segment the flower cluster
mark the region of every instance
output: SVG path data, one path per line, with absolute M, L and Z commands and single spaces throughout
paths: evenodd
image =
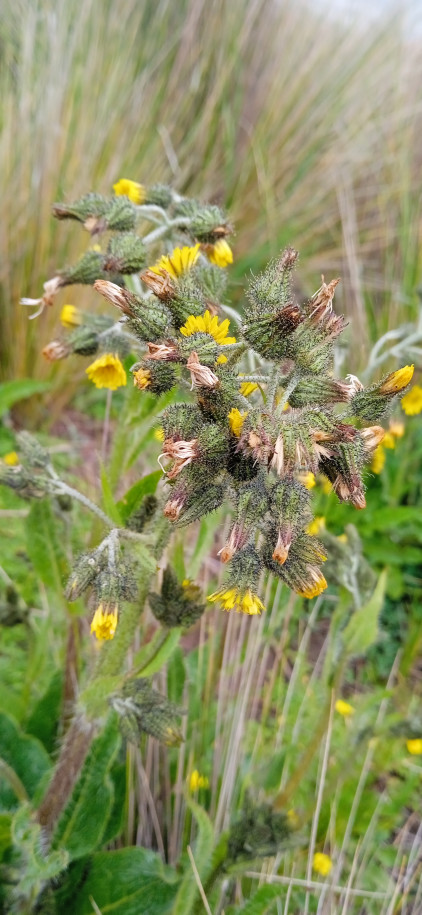
M 386 432 L 378 423 L 410 384 L 414 366 L 404 366 L 366 388 L 355 375 L 338 380 L 332 373 L 333 349 L 347 322 L 332 309 L 338 278 L 326 283 L 304 304 L 295 300 L 291 280 L 298 253 L 290 248 L 250 283 L 242 324 L 234 333 L 225 312 L 224 268 L 233 261 L 227 237 L 232 230 L 220 208 L 177 196 L 161 184 L 148 189 L 125 178 L 115 185 L 115 197 L 108 199 L 91 193 L 72 205 L 54 207 L 56 217 L 77 219 L 92 234 L 110 233 L 106 250 L 90 250 L 78 264 L 49 281 L 41 305 L 50 304 L 57 289 L 70 283 L 89 283 L 120 312 L 118 320 L 85 316 L 68 304 L 62 313 L 62 322 L 70 332 L 65 341 L 55 341 L 47 347 L 47 358 L 61 358 L 71 352 L 97 356 L 86 372 L 95 385 L 113 390 L 127 382 L 121 359 L 129 352 L 139 357 L 131 369 L 135 388 L 160 396 L 177 385 L 189 391 L 184 402 L 171 405 L 162 414 L 163 442 L 159 460 L 169 489 L 163 513 L 172 525 L 181 527 L 202 518 L 226 502 L 232 505 L 234 519 L 219 556 L 227 568 L 227 582 L 208 599 L 220 602 L 223 609 L 258 615 L 264 608 L 257 592 L 261 572 L 268 570 L 299 595 L 312 599 L 327 587 L 321 566 L 327 556 L 312 524 L 310 494 L 317 472 L 325 475 L 339 499 L 359 509 L 365 508 L 364 466 L 370 463 Z M 178 626 L 202 612 L 199 601 L 190 599 L 178 588 L 178 608 L 168 609 L 172 580 L 169 572 L 160 595 L 150 596 L 157 617 Z M 107 639 L 115 626 L 113 614 L 99 601 L 93 627 Z M 150 211 L 163 213 L 164 224 L 142 239 L 136 232 L 137 225 Z M 149 246 L 170 232 L 180 245 L 150 260 Z M 140 272 L 140 278 L 130 290 L 126 277 Z

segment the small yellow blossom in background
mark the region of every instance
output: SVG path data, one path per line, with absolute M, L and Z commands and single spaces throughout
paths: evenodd
M 209 779 L 205 776 L 200 775 L 197 769 L 195 769 L 188 778 L 189 789 L 192 793 L 200 789 L 205 789 L 209 787 Z
M 240 436 L 244 422 L 247 416 L 247 412 L 241 412 L 236 408 L 232 408 L 228 415 L 230 430 L 236 437 Z
M 18 454 L 14 451 L 5 454 L 2 459 L 5 464 L 9 466 L 15 466 L 19 464 L 20 463 Z
M 218 356 L 216 361 L 218 365 L 219 364 L 224 364 L 228 361 L 226 356 L 222 354 Z
M 141 390 L 145 390 L 151 383 L 151 372 L 142 368 L 133 373 L 134 385 Z
M 299 481 L 304 485 L 306 489 L 311 490 L 316 484 L 315 475 L 310 471 L 306 472 L 300 473 L 297 476 Z
M 298 828 L 300 822 L 299 817 L 297 813 L 294 809 L 295 808 L 292 808 L 287 811 L 287 818 L 289 825 L 292 829 L 294 829 Z
M 208 601 L 212 602 L 219 601 L 222 605 L 222 609 L 229 611 L 236 608 L 236 612 L 242 612 L 249 615 L 260 615 L 261 611 L 265 611 L 265 608 L 258 596 L 248 589 L 244 593 L 235 587 L 224 591 L 219 591 L 214 593 L 208 597 Z
M 348 540 L 347 536 L 344 532 L 343 534 L 337 536 L 337 540 L 341 543 L 342 543 L 346 544 Z
M 145 188 L 140 184 L 130 179 L 122 178 L 112 186 L 116 196 L 127 196 L 135 205 L 141 205 L 145 200 Z
M 406 741 L 406 747 L 408 751 L 411 755 L 422 755 L 422 738 L 416 738 L 414 739 L 410 739 Z
M 199 255 L 200 244 L 191 247 L 185 246 L 182 248 L 175 248 L 170 255 L 163 255 L 155 265 L 148 269 L 152 272 L 161 275 L 165 272 L 175 279 L 191 269 L 197 262 Z
M 233 263 L 233 253 L 230 246 L 225 239 L 219 239 L 214 245 L 207 247 L 207 254 L 210 262 L 220 268 L 225 268 Z
M 236 342 L 236 338 L 227 336 L 230 323 L 228 319 L 224 319 L 220 324 L 217 314 L 212 316 L 207 309 L 203 316 L 196 316 L 190 315 L 187 319 L 184 325 L 180 326 L 180 332 L 183 336 L 188 337 L 198 333 L 204 333 L 210 335 L 218 345 L 223 345 L 231 344 Z
M 60 315 L 60 320 L 63 326 L 70 329 L 79 326 L 82 322 L 82 316 L 80 310 L 74 306 L 70 304 L 63 305 Z
M 162 442 L 164 441 L 165 437 L 164 428 L 160 427 L 154 430 L 154 437 L 157 441 Z
M 371 465 L 371 470 L 376 474 L 380 474 L 384 467 L 386 458 L 385 451 L 382 444 L 378 445 L 373 454 Z
M 414 372 L 414 364 L 411 365 L 407 365 L 389 374 L 385 380 L 380 386 L 379 391 L 382 394 L 392 394 L 397 393 L 405 388 L 411 382 Z
M 307 584 L 301 589 L 296 592 L 301 596 L 310 599 L 320 595 L 327 587 L 327 582 L 324 576 L 319 569 L 315 569 L 314 573 Z M 326 557 L 320 557 L 323 559 Z
M 405 394 L 401 401 L 401 405 L 406 415 L 418 415 L 422 410 L 422 388 L 418 385 L 414 385 L 409 392 Z
M 101 248 L 100 244 L 95 244 L 91 246 L 90 250 L 95 251 L 93 252 L 101 253 Z
M 328 876 L 332 868 L 333 864 L 331 858 L 327 855 L 320 852 L 316 852 L 313 857 L 313 870 L 322 876 Z
M 316 516 L 308 525 L 306 528 L 306 533 L 312 536 L 317 536 L 325 527 L 326 522 L 324 516 Z
M 245 397 L 250 396 L 254 391 L 258 389 L 258 384 L 253 382 L 242 382 L 240 386 L 240 394 Z
M 396 443 L 394 435 L 390 431 L 386 431 L 382 442 L 382 446 L 390 450 L 394 450 L 396 446 Z
M 105 612 L 101 603 L 96 610 L 91 625 L 91 633 L 95 634 L 95 635 L 98 640 L 110 640 L 114 638 L 117 625 L 118 614 L 116 606 L 111 612 Z
M 390 420 L 389 426 L 389 430 L 390 434 L 397 438 L 402 438 L 405 432 L 405 428 L 404 423 L 398 420 Z M 407 396 L 409 395 L 404 395 Z
M 332 484 L 328 478 L 324 475 L 320 475 L 319 482 L 322 490 L 325 495 L 326 495 L 330 494 L 333 490 Z
M 338 699 L 335 704 L 335 710 L 344 717 L 347 718 L 351 716 L 356 712 L 353 706 L 347 702 L 341 699 Z
M 118 356 L 108 353 L 101 356 L 88 366 L 86 373 L 91 381 L 94 383 L 97 388 L 106 388 L 113 391 L 127 383 L 126 373 L 122 364 Z

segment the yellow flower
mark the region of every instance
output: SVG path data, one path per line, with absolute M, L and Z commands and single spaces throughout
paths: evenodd
M 344 532 L 343 534 L 337 536 L 337 540 L 341 543 L 342 543 L 346 544 L 348 540 L 347 536 Z
M 422 409 L 422 388 L 418 385 L 414 385 L 410 391 L 402 398 L 401 403 L 404 412 L 408 415 L 416 415 L 420 413 Z
M 197 769 L 195 769 L 188 778 L 189 789 L 192 793 L 202 788 L 204 789 L 209 787 L 209 779 L 205 776 L 200 775 Z
M 224 268 L 233 263 L 233 254 L 230 246 L 225 239 L 220 239 L 213 245 L 208 248 L 207 252 L 210 262 L 220 268 Z
M 422 738 L 417 738 L 415 739 L 410 739 L 406 741 L 406 747 L 408 751 L 411 755 L 422 755 Z
M 118 613 L 117 606 L 113 607 L 113 609 L 109 611 L 105 610 L 101 603 L 96 610 L 91 625 L 91 633 L 95 634 L 97 639 L 102 640 L 110 640 L 114 638 L 117 625 Z
M 79 326 L 82 322 L 82 317 L 81 313 L 78 308 L 70 304 L 63 305 L 60 315 L 60 319 L 63 326 L 70 329 Z
M 394 435 L 390 431 L 386 431 L 384 436 L 382 442 L 383 447 L 388 448 L 386 449 L 392 450 L 395 448 L 396 444 Z
M 396 438 L 403 438 L 405 431 L 405 427 L 403 422 L 396 420 L 390 420 L 389 426 L 389 430 L 390 434 Z M 405 395 L 406 397 L 409 395 Z
M 373 454 L 371 465 L 371 470 L 376 474 L 380 474 L 384 468 L 386 457 L 384 448 L 382 444 L 378 445 Z
M 164 429 L 162 427 L 158 427 L 158 428 L 154 430 L 154 437 L 157 441 L 162 442 L 164 441 L 165 437 Z
M 298 474 L 298 480 L 309 490 L 313 488 L 316 484 L 315 476 L 312 472 L 308 471 L 309 472 L 303 472 Z
M 126 196 L 136 205 L 141 205 L 145 200 L 146 195 L 145 192 L 145 188 L 141 184 L 129 179 L 123 178 L 113 185 L 114 193 L 119 196 L 121 195 Z
M 240 436 L 244 422 L 247 416 L 247 412 L 241 412 L 236 408 L 232 408 L 228 415 L 230 430 L 236 437 Z
M 327 855 L 320 852 L 316 852 L 313 857 L 313 870 L 322 876 L 328 876 L 332 868 L 333 864 L 331 858 Z
M 308 525 L 306 528 L 306 533 L 312 536 L 317 536 L 325 527 L 325 518 L 322 516 L 316 516 Z
M 141 390 L 146 389 L 151 383 L 151 371 L 140 368 L 133 374 L 134 384 L 137 387 Z
M 15 466 L 19 464 L 20 463 L 18 454 L 14 451 L 7 453 L 3 456 L 3 461 L 6 465 L 11 466 Z
M 254 391 L 258 389 L 258 384 L 253 382 L 242 382 L 240 386 L 240 394 L 245 397 L 250 396 Z
M 389 374 L 379 388 L 379 393 L 384 394 L 394 394 L 404 389 L 410 382 L 413 376 L 414 370 L 414 364 L 410 365 L 407 365 Z
M 309 580 L 304 587 L 296 592 L 301 596 L 310 599 L 320 595 L 327 587 L 327 582 L 321 571 L 314 566 L 309 573 Z
M 212 316 L 207 309 L 203 316 L 196 316 L 190 315 L 180 329 L 183 336 L 188 337 L 196 333 L 205 333 L 211 336 L 217 344 L 222 345 L 232 344 L 236 342 L 236 338 L 227 336 L 230 322 L 227 318 L 220 323 L 217 315 Z
M 224 364 L 228 361 L 226 356 L 222 354 L 217 357 L 216 362 L 218 364 Z
M 345 718 L 352 716 L 354 714 L 355 710 L 353 706 L 345 701 L 344 700 L 338 699 L 335 704 L 335 710 Z
M 236 612 L 242 612 L 249 615 L 259 615 L 265 608 L 258 596 L 248 589 L 244 592 L 235 587 L 224 591 L 221 590 L 209 596 L 208 599 L 211 602 L 219 601 L 222 605 L 222 609 L 227 611 L 236 608 Z
M 94 383 L 97 388 L 107 388 L 112 391 L 117 389 L 118 387 L 126 385 L 127 381 L 125 370 L 118 356 L 106 352 L 87 367 L 86 372 L 90 380 Z
M 297 813 L 294 808 L 292 808 L 287 811 L 287 817 L 289 825 L 292 829 L 296 829 L 299 827 L 300 821 L 299 817 Z
M 171 255 L 163 255 L 155 265 L 149 268 L 150 271 L 162 276 L 164 271 L 174 279 L 191 269 L 198 260 L 200 245 L 198 244 L 192 247 L 185 246 L 182 248 L 175 248 Z

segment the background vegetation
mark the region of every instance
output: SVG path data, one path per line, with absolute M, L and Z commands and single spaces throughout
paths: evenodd
M 115 441 L 130 443 L 125 452 L 110 452 L 101 492 L 97 479 L 106 399 L 84 381 L 84 363 L 70 360 L 52 370 L 40 356 L 64 301 L 90 305 L 94 294 L 79 287 L 66 292 L 53 311 L 32 324 L 17 303 L 21 295 L 36 295 L 57 267 L 73 262 L 87 245 L 80 233 L 51 219 L 51 202 L 74 198 L 90 189 L 106 193 L 121 175 L 149 183 L 170 180 L 180 191 L 224 204 L 237 228 L 232 280 L 241 307 L 241 279 L 290 242 L 301 251 L 300 292 L 316 289 L 321 274 L 342 276 L 336 307 L 350 316 L 349 340 L 355 366 L 365 367 L 378 336 L 418 321 L 421 262 L 421 39 L 408 26 L 403 10 L 392 9 L 368 26 L 358 20 L 346 23 L 305 2 L 256 0 L 104 3 L 40 0 L 4 1 L 0 26 L 0 177 L 3 208 L 0 229 L 0 356 L 4 387 L 0 389 L 1 455 L 14 448 L 14 430 L 22 423 L 37 426 L 65 476 L 110 508 L 132 481 L 133 468 L 154 470 L 159 447 L 153 431 L 164 402 L 126 392 L 113 395 L 112 419 Z M 353 522 L 362 540 L 361 552 L 381 585 L 372 604 L 362 597 L 363 621 L 333 694 L 339 624 L 355 600 L 350 581 L 334 581 L 327 595 L 308 603 L 268 584 L 267 613 L 258 620 L 210 609 L 188 635 L 157 648 L 154 621 L 148 616 L 133 651 L 143 651 L 144 671 L 156 675 L 156 686 L 186 710 L 183 747 L 171 750 L 146 737 L 139 749 L 119 750 L 113 733 L 88 762 L 84 797 L 93 804 L 77 805 L 56 847 L 71 856 L 70 872 L 56 905 L 80 915 L 99 910 L 128 914 L 205 911 L 186 847 L 191 846 L 212 913 L 362 913 L 418 913 L 422 904 L 421 756 L 408 754 L 406 739 L 422 738 L 420 649 L 422 640 L 420 508 L 422 437 L 418 417 L 406 419 L 405 435 L 388 454 L 382 474 L 368 477 L 367 511 L 355 514 L 316 486 L 316 514 L 325 516 L 327 531 L 337 537 Z M 17 794 L 1 779 L 0 847 L 8 849 L 11 815 L 19 799 L 40 797 L 67 722 L 68 708 L 96 648 L 89 643 L 86 608 L 66 605 L 61 588 L 70 556 L 96 536 L 83 512 L 76 511 L 72 534 L 65 517 L 42 502 L 28 509 L 9 492 L 1 492 L 0 529 L 4 543 L 0 588 L 2 621 L 7 623 L 14 608 L 19 622 L 2 628 L 0 755 L 20 776 Z M 216 883 L 219 838 L 242 808 L 248 791 L 262 805 L 281 793 L 294 835 L 278 853 L 267 846 Z M 197 578 L 206 592 L 219 574 L 217 558 L 228 522 L 220 512 L 186 539 L 176 538 L 169 557 L 180 578 Z M 314 851 L 329 853 L 334 866 L 327 880 L 312 870 Z M 340 693 L 355 709 L 349 718 L 335 711 L 334 700 Z M 21 854 L 35 857 L 36 839 L 26 830 Z M 351 552 L 365 570 L 354 532 L 347 530 Z M 133 881 L 140 893 L 124 899 L 118 886 Z M 196 789 L 190 776 L 196 769 L 209 783 Z M 421 362 L 405 341 L 403 360 Z

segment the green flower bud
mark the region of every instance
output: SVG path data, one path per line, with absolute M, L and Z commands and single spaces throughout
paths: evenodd
M 325 376 L 319 377 L 315 375 L 309 375 L 300 379 L 294 390 L 289 397 L 289 403 L 292 408 L 318 404 L 327 404 L 341 402 L 348 402 L 352 394 L 352 389 L 347 383 L 331 378 Z
M 224 502 L 227 487 L 223 482 L 210 483 L 208 478 L 207 484 L 203 479 L 200 489 L 191 489 L 184 480 L 177 483 L 173 488 L 164 509 L 165 516 L 179 527 L 183 527 L 188 525 L 217 509 Z
M 354 415 L 367 422 L 377 421 L 387 414 L 396 400 L 398 395 L 402 397 L 413 376 L 414 366 L 410 365 L 390 373 L 380 381 L 365 389 L 354 376 L 350 376 L 357 390 L 351 401 L 351 409 Z
M 106 558 L 105 552 L 98 552 L 94 550 L 87 553 L 83 554 L 77 561 L 69 577 L 65 590 L 65 596 L 67 600 L 71 602 L 78 599 L 96 579 L 104 565 Z
M 364 437 L 357 433 L 352 441 L 342 443 L 330 444 L 330 457 L 322 456 L 320 463 L 320 469 L 329 479 L 340 501 L 350 501 L 355 508 L 362 509 L 366 506 L 363 483 L 361 475 L 364 462 L 367 457 Z
M 219 350 L 218 344 L 206 333 L 199 332 L 187 337 L 183 337 L 179 342 L 179 348 L 181 356 L 186 360 L 192 352 L 196 352 L 200 363 L 211 367 L 215 366 L 216 361 Z
M 110 699 L 110 703 L 119 715 L 121 728 L 125 736 L 134 743 L 138 743 L 142 732 L 146 733 L 157 739 L 168 746 L 179 746 L 183 739 L 179 724 L 177 720 L 184 713 L 173 703 L 152 688 L 147 678 L 126 681 L 121 692 L 114 694 Z
M 105 259 L 104 255 L 97 251 L 90 250 L 83 255 L 76 264 L 61 271 L 60 272 L 60 281 L 61 285 L 69 285 L 78 284 L 93 285 L 96 280 L 100 278 L 106 278 L 105 269 Z
M 0 485 L 5 485 L 14 490 L 23 499 L 42 498 L 49 492 L 49 482 L 29 473 L 29 471 L 21 465 L 14 466 L 10 466 L 0 463 Z
M 174 367 L 169 363 L 158 362 L 150 359 L 145 359 L 130 368 L 134 378 L 134 385 L 141 390 L 147 390 L 151 393 L 159 395 L 168 391 L 176 384 L 177 378 Z
M 309 599 L 319 595 L 327 586 L 327 582 L 318 565 L 324 560 L 326 555 L 321 543 L 316 538 L 301 532 L 291 543 L 286 560 L 282 564 L 273 558 L 277 547 L 277 528 L 271 528 L 262 548 L 262 559 L 265 565 L 273 574 L 281 579 L 292 590 L 300 595 Z
M 182 326 L 190 315 L 199 316 L 203 314 L 207 307 L 207 302 L 203 291 L 196 278 L 198 268 L 195 266 L 195 274 L 191 271 L 186 272 L 180 276 L 174 286 L 174 290 L 172 296 L 167 301 L 168 307 L 173 316 L 176 327 Z
M 164 626 L 170 628 L 180 626 L 188 628 L 201 617 L 205 609 L 205 605 L 201 599 L 202 595 L 200 588 L 189 581 L 185 581 L 180 586 L 177 577 L 168 565 L 163 574 L 163 581 L 160 595 L 153 593 L 149 594 L 149 601 L 152 612 L 158 621 Z
M 68 335 L 66 342 L 71 348 L 74 353 L 79 355 L 86 356 L 94 355 L 98 352 L 99 344 L 99 333 L 93 328 L 86 325 L 81 325 Z
M 53 206 L 53 214 L 57 219 L 73 218 L 83 223 L 85 228 L 93 235 L 109 230 L 120 231 L 129 231 L 135 227 L 137 212 L 136 208 L 127 197 L 121 196 L 110 198 L 106 198 L 101 195 L 90 193 L 71 205 L 57 204 Z
M 249 589 L 255 591 L 258 583 L 258 580 L 263 568 L 263 562 L 257 550 L 251 545 L 247 545 L 242 549 L 235 553 L 231 561 L 230 572 L 230 587 L 234 586 L 242 592 Z
M 228 856 L 233 862 L 240 858 L 248 858 L 252 859 L 261 857 L 274 856 L 285 847 L 286 840 L 290 837 L 290 830 L 286 815 L 275 811 L 268 804 L 255 805 L 246 794 L 242 812 L 230 827 L 228 841 Z
M 143 298 L 116 284 L 106 281 L 100 280 L 94 284 L 94 288 L 108 301 L 119 309 L 128 318 L 126 326 L 135 336 L 144 341 L 155 341 L 160 339 L 167 333 L 171 323 L 171 316 L 164 303 L 155 297 Z
M 54 217 L 60 220 L 68 218 L 77 220 L 84 223 L 87 218 L 91 216 L 103 216 L 107 210 L 109 202 L 107 198 L 101 195 L 92 193 L 83 196 L 73 203 L 67 204 L 59 203 L 53 205 L 52 210 Z
M 177 203 L 174 208 L 174 219 L 180 217 L 184 220 L 189 217 L 190 223 L 188 230 L 182 223 L 181 228 L 190 233 L 194 239 L 203 243 L 213 243 L 220 238 L 230 234 L 231 230 L 227 224 L 225 216 L 219 207 L 211 205 L 202 205 L 198 201 L 185 199 Z
M 309 491 L 300 483 L 289 476 L 274 485 L 271 491 L 272 516 L 277 525 L 277 541 L 271 558 L 280 564 L 284 564 L 288 556 L 291 544 L 296 535 L 301 531 L 311 518 Z
M 249 285 L 248 296 L 251 306 L 251 313 L 255 318 L 266 314 L 276 316 L 282 308 L 290 304 L 292 299 L 291 282 L 291 273 L 299 255 L 293 248 L 289 247 L 284 250 L 279 258 L 269 264 L 264 272 L 253 278 Z
M 197 437 L 204 424 L 201 414 L 196 405 L 192 404 L 179 403 L 169 406 L 164 412 L 162 416 L 162 425 L 164 430 L 165 438 L 170 438 L 184 440 L 189 440 Z
M 110 240 L 104 262 L 104 270 L 112 273 L 128 275 L 139 272 L 146 264 L 147 252 L 142 239 L 138 235 L 128 232 L 113 236 Z
M 142 499 L 141 505 L 133 510 L 126 523 L 126 527 L 139 533 L 143 531 L 145 527 L 154 517 L 156 513 L 158 505 L 157 497 L 153 494 L 147 494 Z
M 154 205 L 159 206 L 166 210 L 170 207 L 173 199 L 173 194 L 172 190 L 169 186 L 161 184 L 157 184 L 145 189 L 145 199 L 144 203 L 148 205 Z
M 43 447 L 33 435 L 25 431 L 20 431 L 16 436 L 19 448 L 28 464 L 32 468 L 44 469 L 51 464 L 50 456 L 46 448 Z

